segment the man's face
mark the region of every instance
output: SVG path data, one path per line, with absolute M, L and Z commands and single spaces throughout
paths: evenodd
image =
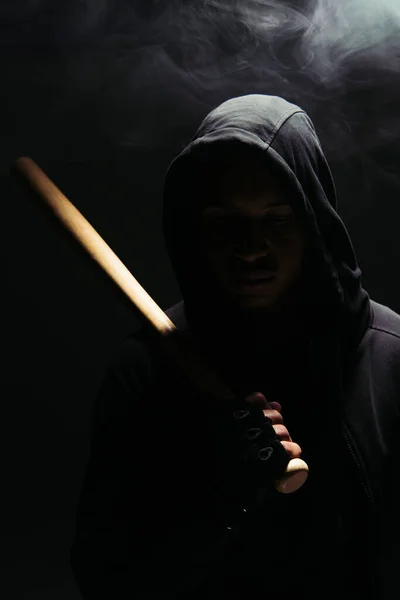
M 207 259 L 212 272 L 225 293 L 230 297 L 237 306 L 255 309 L 275 309 L 283 295 L 300 276 L 305 246 L 304 235 L 289 202 L 284 198 L 277 182 L 263 171 L 243 166 L 226 172 L 220 178 L 212 203 L 204 205 L 201 220 Z

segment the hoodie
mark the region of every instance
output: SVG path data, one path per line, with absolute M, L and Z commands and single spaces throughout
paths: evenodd
M 391 310 L 370 300 L 362 285 L 361 273 L 348 232 L 338 213 L 333 178 L 314 127 L 306 111 L 282 98 L 264 95 L 249 95 L 228 100 L 207 115 L 190 143 L 169 167 L 164 187 L 163 226 L 166 248 L 182 294 L 182 302 L 166 311 L 180 330 L 194 338 L 213 367 L 240 397 L 257 390 L 281 404 L 284 421 L 294 441 L 299 443 L 310 468 L 309 479 L 300 491 L 286 497 L 269 488 L 262 506 L 252 511 L 246 506 L 219 506 L 216 512 L 210 474 L 214 454 L 205 432 L 213 411 L 195 404 L 193 392 L 187 389 L 145 331 L 129 337 L 108 371 L 95 406 L 91 453 L 77 517 L 77 532 L 72 551 L 73 569 L 84 598 L 98 597 L 101 592 L 119 589 L 119 597 L 150 597 L 146 593 L 168 598 L 244 597 L 278 594 L 282 597 L 317 598 L 329 591 L 345 598 L 386 598 L 390 577 L 385 570 L 399 555 L 382 533 L 394 495 L 390 466 L 394 460 L 394 426 L 398 421 L 398 369 L 400 318 Z M 307 249 L 301 278 L 275 317 L 255 318 L 226 301 L 214 282 L 203 257 L 198 228 L 202 195 L 213 192 L 206 175 L 242 158 L 255 159 L 278 179 L 306 235 Z M 150 452 L 142 423 L 150 424 L 154 435 L 170 460 L 163 473 L 156 470 L 159 459 L 154 444 Z M 161 505 L 153 506 L 162 479 L 169 490 Z M 135 482 L 152 481 L 134 489 L 126 482 L 135 464 Z M 127 507 L 135 504 L 142 516 L 140 525 Z M 161 396 L 169 415 L 157 420 Z M 155 563 L 160 574 L 156 581 L 150 576 Z M 137 455 L 145 445 L 148 451 L 138 460 Z M 109 565 L 99 576 L 98 565 Z M 377 366 L 384 355 L 386 369 Z M 113 559 L 108 548 L 116 549 Z
M 346 550 L 333 541 L 345 517 L 344 510 L 339 508 L 339 499 L 329 491 L 329 481 L 323 481 L 325 474 L 321 465 L 318 473 L 318 454 L 331 450 L 331 468 L 327 474 L 345 489 L 347 483 L 342 472 L 334 473 L 335 458 L 341 454 L 340 407 L 341 389 L 349 363 L 348 358 L 359 343 L 370 321 L 370 300 L 361 283 L 361 274 L 348 233 L 336 210 L 337 202 L 333 178 L 311 120 L 302 109 L 277 96 L 249 95 L 228 100 L 209 114 L 199 128 L 192 141 L 171 165 L 165 183 L 163 221 L 166 245 L 184 300 L 184 313 L 187 325 L 214 360 L 213 365 L 239 394 L 257 390 L 264 392 L 267 398 L 279 401 L 283 407 L 284 419 L 294 440 L 300 443 L 314 470 L 308 489 L 312 486 L 316 470 L 318 493 L 322 496 L 317 505 L 305 500 L 307 514 L 312 510 L 319 515 L 312 530 L 293 532 L 298 538 L 305 535 L 309 538 L 308 554 L 319 545 L 317 552 L 338 553 Z M 292 292 L 296 299 L 296 307 L 284 306 L 281 316 L 265 320 L 244 315 L 219 295 L 205 264 L 195 232 L 201 200 L 192 193 L 194 182 L 204 181 L 206 172 L 242 158 L 246 160 L 253 158 L 277 178 L 306 234 L 307 252 L 301 284 L 301 294 Z M 281 330 L 286 323 L 284 351 L 279 351 L 270 339 L 276 337 L 274 318 Z M 337 559 L 333 564 L 336 571 L 343 572 L 345 566 Z M 210 190 L 200 185 L 198 194 L 210 195 Z M 319 528 L 323 536 L 315 536 Z M 293 336 L 289 331 L 293 322 Z M 322 540 L 330 540 L 327 546 Z

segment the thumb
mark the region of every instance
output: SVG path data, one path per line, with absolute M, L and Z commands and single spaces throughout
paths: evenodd
M 280 412 L 282 408 L 279 402 L 272 401 L 268 402 L 266 396 L 260 392 L 253 392 L 246 397 L 246 401 L 257 406 L 263 409 L 272 409 L 276 410 Z
M 267 400 L 265 396 L 260 392 L 254 392 L 246 396 L 245 400 L 251 404 L 258 406 L 264 409 L 269 407 L 269 405 Z

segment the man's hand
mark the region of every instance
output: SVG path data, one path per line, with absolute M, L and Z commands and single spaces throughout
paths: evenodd
M 264 395 L 259 392 L 255 392 L 246 397 L 246 401 L 250 403 L 261 407 L 265 416 L 271 419 L 274 430 L 281 440 L 281 442 L 290 458 L 300 458 L 302 453 L 300 446 L 292 441 L 292 439 L 287 429 L 283 423 L 283 419 L 280 411 L 282 406 L 277 402 L 268 402 Z

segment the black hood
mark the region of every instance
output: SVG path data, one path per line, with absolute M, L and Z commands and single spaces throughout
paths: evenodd
M 306 232 L 308 252 L 302 287 L 301 310 L 312 334 L 323 340 L 324 345 L 339 352 L 341 361 L 346 361 L 361 339 L 370 321 L 370 306 L 368 294 L 362 287 L 361 275 L 350 238 L 344 224 L 336 211 L 337 203 L 333 178 L 313 125 L 308 115 L 299 107 L 279 97 L 256 94 L 229 99 L 207 115 L 191 142 L 173 162 L 168 171 L 164 187 L 163 228 L 166 248 L 183 297 L 186 318 L 190 328 L 204 336 L 212 330 L 214 338 L 220 332 L 229 345 L 244 330 L 249 331 L 248 322 L 241 330 L 241 316 L 220 297 L 208 273 L 200 252 L 196 226 L 198 219 L 198 202 L 205 171 L 213 166 L 231 161 L 242 155 L 257 157 L 279 180 Z

